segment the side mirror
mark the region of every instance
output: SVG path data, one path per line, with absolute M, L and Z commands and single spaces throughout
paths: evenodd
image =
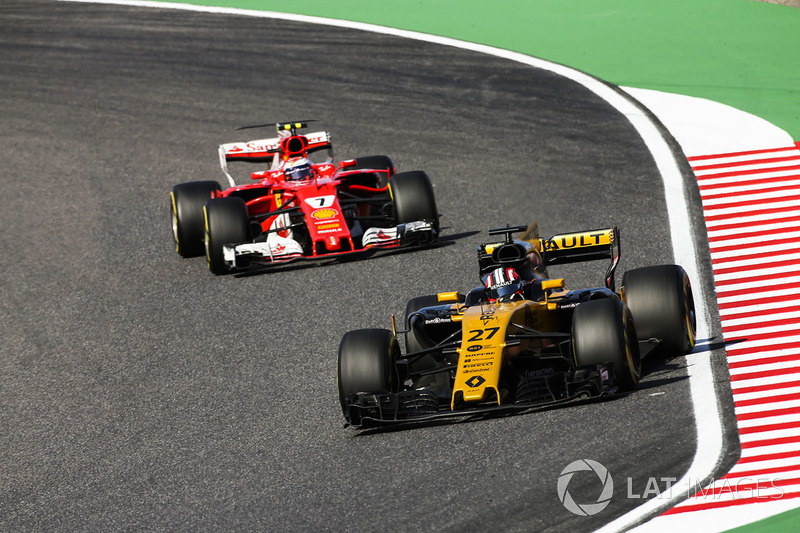
M 459 303 L 459 295 L 457 291 L 452 292 L 445 292 L 437 294 L 438 302 L 443 303 Z
M 559 279 L 551 279 L 543 280 L 541 284 L 542 284 L 542 289 L 545 290 L 557 288 L 564 288 L 565 284 L 564 277 Z

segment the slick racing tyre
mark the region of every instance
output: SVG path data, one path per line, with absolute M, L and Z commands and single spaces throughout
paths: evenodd
M 659 347 L 664 355 L 683 355 L 692 352 L 696 341 L 696 322 L 695 309 L 691 285 L 685 270 L 677 265 L 659 265 L 627 271 L 623 276 L 621 293 L 633 315 L 639 339 L 644 340 L 652 338 L 661 339 Z
M 247 209 L 243 199 L 235 197 L 210 199 L 204 206 L 205 222 L 205 235 L 204 240 L 208 267 L 211 272 L 217 275 L 228 273 L 229 269 L 225 263 L 223 253 L 223 245 L 228 244 L 245 242 L 249 240 L 249 233 Z
M 219 183 L 215 181 L 199 181 L 180 184 L 174 186 L 170 194 L 171 206 L 171 219 L 173 235 L 176 245 L 176 251 L 183 257 L 192 257 L 202 255 L 204 250 L 203 244 L 204 234 L 204 221 L 203 206 L 212 196 L 212 192 L 221 190 Z
M 399 344 L 390 331 L 382 329 L 363 329 L 348 332 L 343 336 L 339 347 L 337 372 L 340 403 L 345 417 L 348 417 L 348 398 L 357 393 L 373 393 L 396 392 L 398 387 L 395 368 L 395 362 L 399 354 Z
M 592 300 L 582 303 L 575 308 L 572 321 L 572 345 L 576 366 L 611 364 L 613 381 L 621 391 L 630 391 L 638 384 L 641 373 L 641 365 L 639 349 L 631 312 L 624 303 L 616 298 L 606 298 L 597 300 Z
M 412 171 L 395 174 L 390 181 L 390 190 L 394 204 L 396 220 L 398 224 L 422 220 L 432 223 L 435 231 L 439 233 L 439 216 L 432 185 L 426 173 L 422 171 Z

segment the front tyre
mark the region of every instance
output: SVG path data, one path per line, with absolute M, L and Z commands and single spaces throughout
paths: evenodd
M 234 243 L 241 243 L 249 240 L 248 218 L 246 205 L 241 198 L 234 197 L 210 199 L 204 206 L 205 226 L 205 235 L 204 240 L 207 260 L 209 270 L 216 275 L 226 274 L 229 270 L 224 260 L 223 245 Z
M 438 235 L 439 229 L 439 216 L 432 185 L 427 174 L 422 171 L 411 171 L 395 174 L 390 181 L 390 192 L 394 203 L 396 222 L 400 224 L 422 220 L 432 223 L 433 227 Z
M 635 388 L 641 377 L 641 364 L 639 347 L 630 309 L 621 301 L 615 298 L 595 299 L 582 303 L 575 308 L 572 321 L 572 345 L 576 366 L 610 364 L 614 382 L 621 391 L 629 391 Z
M 340 402 L 344 416 L 349 419 L 348 408 L 348 398 L 357 393 L 377 393 L 396 392 L 398 388 L 395 366 L 395 362 L 399 356 L 400 350 L 397 340 L 390 331 L 382 329 L 363 329 L 348 332 L 343 337 L 340 343 L 338 356 L 337 375 Z
M 203 244 L 204 236 L 204 219 L 203 206 L 212 196 L 216 192 L 222 189 L 217 181 L 199 181 L 185 183 L 174 186 L 170 194 L 171 206 L 171 221 L 173 236 L 176 246 L 176 251 L 183 257 L 192 257 L 202 255 L 204 250 Z
M 622 294 L 633 315 L 640 341 L 652 338 L 661 339 L 661 346 L 667 355 L 683 355 L 692 352 L 696 341 L 696 321 L 694 301 L 691 285 L 688 276 L 683 268 L 677 265 L 660 265 L 629 270 L 624 274 L 622 282 Z

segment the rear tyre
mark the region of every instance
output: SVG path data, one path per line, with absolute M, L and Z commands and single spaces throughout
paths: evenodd
M 624 274 L 622 283 L 624 299 L 633 314 L 639 339 L 644 340 L 652 338 L 662 339 L 660 345 L 666 355 L 683 355 L 692 352 L 696 341 L 696 322 L 695 309 L 691 285 L 688 276 L 683 268 L 677 265 L 661 265 L 630 270 Z
M 176 246 L 176 251 L 183 257 L 192 257 L 202 255 L 204 250 L 203 242 L 204 236 L 204 219 L 203 206 L 212 196 L 213 192 L 222 190 L 217 181 L 199 181 L 180 184 L 174 186 L 170 194 L 171 206 L 171 219 L 173 236 Z
M 634 389 L 639 381 L 641 373 L 640 354 L 631 312 L 623 302 L 615 298 L 606 298 L 582 303 L 575 308 L 572 321 L 572 345 L 576 366 L 611 364 L 613 381 L 622 392 Z
M 216 275 L 224 274 L 229 271 L 223 257 L 223 245 L 233 243 L 241 243 L 249 240 L 249 232 L 247 210 L 245 203 L 241 198 L 232 197 L 209 200 L 204 206 L 205 222 L 205 235 L 204 240 L 207 260 L 209 270 Z
M 398 224 L 422 220 L 432 223 L 435 231 L 439 233 L 439 217 L 432 185 L 427 174 L 422 171 L 412 171 L 395 174 L 390 181 L 390 190 L 394 204 L 396 220 Z
M 347 399 L 357 393 L 375 393 L 396 392 L 398 388 L 395 369 L 395 362 L 400 352 L 397 340 L 390 331 L 382 329 L 364 329 L 347 332 L 343 337 L 339 347 L 337 372 L 340 403 L 345 417 L 348 417 Z

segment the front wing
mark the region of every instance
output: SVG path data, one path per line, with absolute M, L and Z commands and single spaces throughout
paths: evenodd
M 362 241 L 362 247 L 352 250 L 329 252 L 316 255 L 305 255 L 299 244 L 292 247 L 291 243 L 286 243 L 285 250 L 280 254 L 276 254 L 269 243 L 242 243 L 223 246 L 223 254 L 229 270 L 241 272 L 247 271 L 258 272 L 293 263 L 306 262 L 332 262 L 364 258 L 380 253 L 428 246 L 436 242 L 438 235 L 432 223 L 424 221 L 415 221 L 386 229 L 384 236 L 366 236 Z
M 556 372 L 557 376 L 531 378 L 524 384 L 522 392 L 515 401 L 503 404 L 494 403 L 462 404 L 455 409 L 450 409 L 450 398 L 438 396 L 435 391 L 426 389 L 409 390 L 396 393 L 358 393 L 345 400 L 345 415 L 348 425 L 357 429 L 403 424 L 411 424 L 437 420 L 501 415 L 524 411 L 539 410 L 601 397 L 610 396 L 618 392 L 618 388 L 612 384 L 610 378 L 611 370 L 608 365 L 596 365 L 566 372 Z

